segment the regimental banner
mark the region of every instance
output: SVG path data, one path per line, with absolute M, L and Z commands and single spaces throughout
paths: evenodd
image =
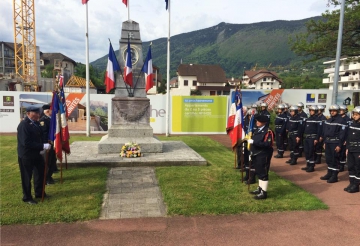
M 172 125 L 171 132 L 181 134 L 197 133 L 202 134 L 216 134 L 223 133 L 226 127 L 227 115 L 227 104 L 228 96 L 174 96 L 172 98 Z

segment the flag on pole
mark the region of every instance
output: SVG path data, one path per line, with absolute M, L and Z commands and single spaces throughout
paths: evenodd
M 82 4 L 88 4 L 86 3 L 90 0 L 82 0 Z
M 53 94 L 52 103 L 52 112 L 50 124 L 49 135 L 49 140 L 51 140 L 52 141 L 54 150 L 56 154 L 57 159 L 62 160 L 62 149 L 61 134 L 60 115 L 59 104 L 59 100 L 58 96 L 54 90 Z
M 61 101 L 59 101 L 60 122 L 61 132 L 61 141 L 62 149 L 65 153 L 69 154 L 70 153 L 70 149 L 69 138 L 70 140 L 69 132 L 68 128 L 66 115 L 65 110 Z
M 130 86 L 132 87 L 133 85 L 132 66 L 131 50 L 130 47 L 130 40 L 128 40 L 127 54 L 126 57 L 124 72 L 124 82 Z
M 128 2 L 127 4 L 127 0 L 122 0 L 122 1 L 127 7 Z
M 152 61 L 151 50 L 151 46 L 149 46 L 149 48 L 142 70 L 143 71 L 145 75 L 146 91 L 146 92 L 153 87 L 153 70 Z
M 168 0 L 165 0 L 166 4 L 166 11 L 168 8 Z
M 108 60 L 106 74 L 104 83 L 106 87 L 106 93 L 109 93 L 114 87 L 115 89 L 115 77 L 114 75 L 115 71 L 120 71 L 120 67 L 117 60 L 116 56 L 111 43 L 110 43 Z
M 59 75 L 59 86 L 62 87 L 63 87 L 63 83 L 64 77 L 63 75 Z
M 227 132 L 230 136 L 230 138 L 232 142 L 232 146 L 234 149 L 237 145 L 239 140 L 243 140 L 245 136 L 243 118 L 242 103 L 241 94 L 239 90 L 237 89 L 234 94 L 233 98 L 232 99 L 232 104 L 230 108 L 229 118 L 228 119 Z

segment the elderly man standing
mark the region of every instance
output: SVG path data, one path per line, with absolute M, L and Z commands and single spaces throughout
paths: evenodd
M 35 204 L 37 203 L 33 198 L 31 194 L 31 180 L 34 172 L 34 189 L 36 198 L 41 198 L 42 194 L 44 173 L 44 162 L 41 151 L 50 149 L 51 145 L 47 143 L 43 144 L 43 138 L 42 131 L 39 124 L 40 110 L 41 109 L 31 106 L 26 109 L 26 116 L 23 121 L 20 122 L 17 129 L 17 141 L 18 161 L 20 170 L 23 194 L 23 201 L 30 204 Z

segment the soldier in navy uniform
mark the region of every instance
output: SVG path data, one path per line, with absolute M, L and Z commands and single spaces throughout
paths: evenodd
M 298 114 L 302 120 L 303 122 L 308 118 L 307 114 L 303 111 L 304 107 L 304 104 L 301 102 L 300 101 L 297 105 L 298 109 Z M 302 157 L 302 153 L 304 149 L 304 139 L 302 135 L 301 134 L 300 139 L 299 152 L 299 156 L 297 157 Z M 303 126 L 304 128 L 304 125 Z
M 51 112 L 50 105 L 47 104 L 42 107 L 44 115 L 40 118 L 40 126 L 43 132 L 43 143 L 50 143 L 49 140 L 49 134 L 51 118 Z M 48 154 L 48 164 L 46 178 L 46 182 L 48 185 L 53 184 L 55 183 L 53 177 L 52 179 L 53 172 L 57 169 L 56 165 L 56 161 L 57 161 L 55 152 L 52 146 Z M 46 159 L 46 155 L 45 153 L 45 157 Z
M 268 174 L 270 166 L 271 159 L 273 152 L 273 146 L 272 148 L 274 138 L 273 133 L 266 125 L 269 119 L 266 115 L 259 115 L 255 118 L 256 122 L 257 128 L 254 132 L 252 139 L 247 140 L 251 145 L 251 154 L 252 164 L 255 169 L 255 173 L 258 177 L 259 181 L 259 185 L 257 189 L 249 193 L 256 195 L 253 197 L 256 199 L 267 199 L 268 179 Z
M 306 160 L 306 166 L 300 169 L 307 171 L 305 172 L 313 172 L 314 170 L 315 162 L 314 158 L 315 154 L 315 146 L 317 143 L 320 136 L 319 135 L 319 119 L 315 112 L 317 111 L 317 106 L 313 105 L 309 107 L 309 110 L 310 116 L 307 120 L 306 118 L 304 124 L 305 125 L 304 132 L 304 148 Z
M 299 156 L 299 152 L 300 140 L 301 140 L 300 136 L 302 136 L 303 127 L 302 124 L 302 120 L 298 114 L 298 110 L 297 106 L 292 105 L 289 109 L 291 116 L 287 124 L 287 130 L 289 135 L 289 139 L 290 159 L 285 163 L 289 163 L 291 165 L 295 165 L 297 164 L 297 160 Z
M 286 129 L 286 132 L 284 136 L 284 151 L 288 150 L 288 133 Z M 284 103 L 284 107 L 285 107 L 284 111 L 288 119 L 287 122 L 291 117 L 291 116 L 288 110 L 289 109 L 289 105 L 286 103 Z
M 278 154 L 273 157 L 278 158 L 283 158 L 284 150 L 284 141 L 286 133 L 286 126 L 288 118 L 286 113 L 285 111 L 285 107 L 283 104 L 279 104 L 277 107 L 277 113 L 278 113 L 275 119 L 275 135 L 277 150 Z
M 344 144 L 341 148 L 339 159 L 339 172 L 343 172 L 345 168 L 346 160 L 346 143 L 344 143 Z M 339 113 L 345 120 L 346 121 L 348 126 L 350 125 L 352 121 L 350 117 L 348 115 L 347 117 L 348 110 L 346 106 L 344 105 L 340 105 L 339 108 L 340 108 Z
M 317 114 L 319 122 L 319 135 L 321 135 L 322 131 L 322 130 L 324 123 L 327 119 L 323 114 L 325 107 L 321 105 L 319 105 L 317 106 L 318 110 Z M 316 155 L 315 164 L 321 164 L 321 160 L 323 148 L 323 141 L 322 137 L 320 137 L 316 145 Z
M 325 154 L 326 158 L 326 162 L 328 166 L 327 174 L 319 179 L 323 180 L 327 180 L 328 183 L 334 183 L 338 181 L 338 177 L 339 169 L 338 161 L 342 145 L 344 144 L 345 140 L 345 136 L 347 127 L 347 123 L 344 118 L 339 115 L 339 106 L 335 104 L 330 106 L 329 110 L 331 117 L 325 121 L 323 127 L 322 136 L 324 143 Z
M 245 174 L 246 174 L 244 178 L 245 182 L 243 183 L 248 184 L 253 184 L 257 181 L 256 180 L 253 167 L 252 165 L 251 169 L 253 170 L 250 170 L 249 161 L 249 155 L 250 153 L 248 149 L 247 142 L 246 140 L 244 143 L 244 162 Z M 254 132 L 255 128 L 255 124 L 253 125 L 253 129 L 250 129 L 250 123 L 251 117 L 253 117 L 257 114 L 256 109 L 252 108 L 249 111 L 248 109 L 246 116 L 244 120 L 244 130 L 247 135 L 251 132 L 251 134 Z
M 271 116 L 267 109 L 268 106 L 267 103 L 264 102 L 260 104 L 260 109 L 261 109 L 259 113 L 259 115 L 264 115 L 268 117 L 268 121 L 266 125 L 268 128 L 270 123 L 270 118 Z
M 30 106 L 26 110 L 26 116 L 23 121 L 20 122 L 17 129 L 17 144 L 18 160 L 20 171 L 22 184 L 23 196 L 22 200 L 30 204 L 34 204 L 38 203 L 33 198 L 31 192 L 31 182 L 32 176 L 34 173 L 34 189 L 36 198 L 42 198 L 44 171 L 44 161 L 40 152 L 50 149 L 51 145 L 47 143 L 43 144 L 43 135 L 39 123 L 40 109 L 36 107 Z
M 360 105 L 352 110 L 352 115 L 353 121 L 349 127 L 347 136 L 346 141 L 346 147 L 347 161 L 349 176 L 350 184 L 343 190 L 352 193 L 359 192 L 360 174 Z

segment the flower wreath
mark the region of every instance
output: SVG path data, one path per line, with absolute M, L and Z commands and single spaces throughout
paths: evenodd
M 141 157 L 141 149 L 139 145 L 135 143 L 129 142 L 131 143 L 125 143 L 125 145 L 123 145 L 120 152 L 120 156 L 122 157 L 133 158 L 137 157 Z

